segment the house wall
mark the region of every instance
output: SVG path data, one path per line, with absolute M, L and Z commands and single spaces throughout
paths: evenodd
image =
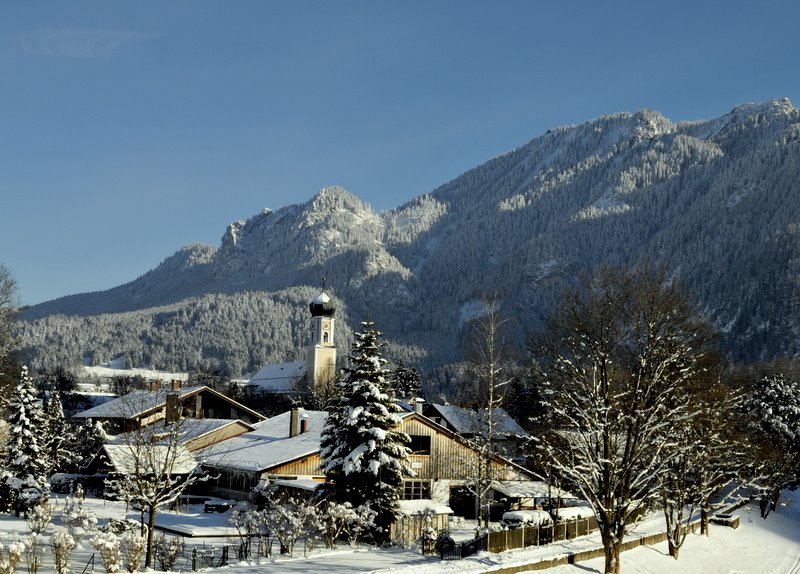
M 239 424 L 229 425 L 213 431 L 189 441 L 185 445 L 190 452 L 195 452 L 204 448 L 218 443 L 222 441 L 242 434 L 248 431 L 248 428 Z M 224 445 L 220 445 L 220 449 L 224 449 Z
M 410 418 L 404 419 L 399 429 L 411 435 L 431 436 L 431 455 L 411 455 L 410 460 L 412 469 L 416 472 L 417 478 L 434 480 L 449 479 L 465 479 L 475 475 L 477 460 L 475 451 L 461 444 L 446 434 L 440 432 L 418 419 Z M 530 479 L 511 467 L 494 460 L 492 464 L 494 479 L 501 480 Z
M 206 481 L 202 481 L 199 485 L 198 491 L 222 498 L 227 498 L 239 500 L 248 500 L 251 491 L 258 483 L 258 475 L 254 472 L 226 469 L 210 469 L 213 477 Z
M 262 474 L 263 479 L 269 476 L 322 476 L 323 474 L 320 468 L 320 458 L 318 454 L 314 454 L 305 458 L 269 469 Z

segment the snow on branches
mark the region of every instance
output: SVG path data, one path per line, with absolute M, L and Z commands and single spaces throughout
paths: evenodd
M 380 536 L 386 536 L 390 524 L 397 512 L 398 491 L 404 476 L 411 476 L 412 472 L 408 466 L 408 435 L 398 430 L 400 408 L 395 401 L 387 379 L 389 373 L 384 367 L 386 361 L 380 354 L 380 333 L 374 329 L 372 322 L 364 322 L 360 333 L 356 333 L 356 341 L 344 379 L 337 386 L 338 395 L 334 400 L 322 435 L 321 450 L 321 463 L 328 479 L 333 483 L 336 498 L 342 502 L 350 502 L 354 508 L 364 505 L 377 509 L 380 533 L 372 533 Z
M 581 287 L 564 295 L 558 314 L 551 322 L 551 334 L 541 345 L 542 373 L 553 432 L 541 442 L 542 453 L 549 466 L 579 489 L 595 510 L 606 553 L 606 572 L 618 572 L 620 546 L 629 524 L 633 522 L 646 505 L 658 497 L 659 479 L 670 470 L 670 463 L 687 451 L 686 434 L 677 433 L 698 415 L 691 401 L 690 383 L 703 372 L 710 331 L 691 306 L 686 295 L 667 276 L 665 270 L 633 269 L 604 269 L 585 280 Z

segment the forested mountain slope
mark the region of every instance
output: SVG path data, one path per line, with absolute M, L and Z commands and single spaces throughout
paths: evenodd
M 521 341 L 540 326 L 559 291 L 582 271 L 602 263 L 621 264 L 642 260 L 667 262 L 725 334 L 726 347 L 735 358 L 750 359 L 797 353 L 800 330 L 798 240 L 800 215 L 800 111 L 783 99 L 759 104 L 745 104 L 714 120 L 675 124 L 652 110 L 610 115 L 578 125 L 555 129 L 392 211 L 377 214 L 342 188 L 326 188 L 305 204 L 276 209 L 229 225 L 218 248 L 202 245 L 187 246 L 135 281 L 104 292 L 75 295 L 28 308 L 19 329 L 34 367 L 88 359 L 99 361 L 124 353 L 132 364 L 168 369 L 215 363 L 235 374 L 257 368 L 261 362 L 294 358 L 305 343 L 306 304 L 325 276 L 351 326 L 369 315 L 390 341 L 389 356 L 430 367 L 461 358 L 464 324 L 473 314 L 482 293 L 498 293 Z M 347 347 L 352 332 L 343 325 L 339 345 Z

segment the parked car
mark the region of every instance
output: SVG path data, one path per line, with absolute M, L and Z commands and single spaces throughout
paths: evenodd
M 500 524 L 506 528 L 518 528 L 528 526 L 535 526 L 543 524 L 548 524 L 552 523 L 552 519 L 549 513 L 543 510 L 520 510 L 516 511 L 508 511 L 503 514 Z

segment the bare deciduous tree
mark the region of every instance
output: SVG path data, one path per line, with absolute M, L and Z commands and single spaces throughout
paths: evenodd
M 14 379 L 19 374 L 12 369 L 12 352 L 17 348 L 17 342 L 13 334 L 13 325 L 17 310 L 17 283 L 6 266 L 0 265 L 0 382 L 2 386 L 2 392 L 0 392 L 0 407 L 6 408 L 14 383 Z
M 195 458 L 183 445 L 186 435 L 191 433 L 192 426 L 201 423 L 195 419 L 170 416 L 169 401 L 164 419 L 147 426 L 142 426 L 121 434 L 113 444 L 107 444 L 105 448 L 117 476 L 106 485 L 112 492 L 128 502 L 140 505 L 142 513 L 142 534 L 146 536 L 145 568 L 152 567 L 155 517 L 159 507 L 175 502 L 189 486 L 204 478 L 198 471 L 199 465 Z M 128 403 L 122 401 L 120 409 L 131 409 L 127 415 L 142 411 L 134 401 Z M 145 523 L 145 511 L 148 515 Z
M 499 298 L 495 296 L 483 297 L 483 314 L 473 322 L 471 346 L 468 353 L 469 372 L 474 377 L 475 391 L 475 406 L 474 429 L 467 441 L 476 452 L 475 473 L 474 491 L 478 508 L 478 520 L 487 529 L 489 521 L 488 496 L 492 486 L 492 461 L 497 452 L 496 441 L 498 434 L 497 409 L 503 405 L 505 388 L 514 377 L 509 365 L 509 347 L 505 330 L 509 319 L 501 317 Z
M 689 401 L 689 382 L 701 368 L 710 331 L 677 284 L 670 281 L 664 269 L 655 270 L 639 267 L 629 270 L 605 268 L 584 280 L 580 288 L 566 293 L 550 326 L 550 333 L 539 348 L 549 406 L 553 415 L 553 422 L 562 440 L 545 441 L 540 445 L 555 469 L 576 487 L 594 508 L 605 551 L 605 573 L 619 573 L 619 552 L 628 527 L 659 494 L 659 479 L 685 450 L 675 431 L 697 415 Z

